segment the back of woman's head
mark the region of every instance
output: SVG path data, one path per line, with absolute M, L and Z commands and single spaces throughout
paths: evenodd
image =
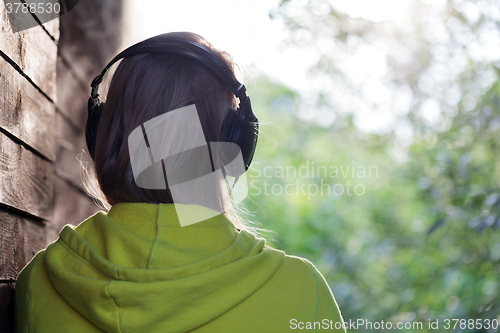
M 147 189 L 137 186 L 132 171 L 127 140 L 130 133 L 145 122 L 167 112 L 195 103 L 206 142 L 218 141 L 222 124 L 227 112 L 236 107 L 236 98 L 229 88 L 213 73 L 189 59 L 174 55 L 147 53 L 123 59 L 113 75 L 97 131 L 94 156 L 95 174 L 99 187 L 91 192 L 102 192 L 100 200 L 105 207 L 120 202 L 172 203 L 172 197 L 168 188 L 164 190 Z M 165 34 L 170 38 L 202 43 L 215 53 L 234 71 L 234 65 L 229 55 L 214 48 L 200 36 L 193 33 L 183 32 Z

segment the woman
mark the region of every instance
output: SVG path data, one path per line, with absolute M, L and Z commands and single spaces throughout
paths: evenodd
M 340 312 L 325 279 L 309 261 L 268 247 L 263 239 L 256 236 L 252 228 L 233 216 L 230 197 L 238 177 L 250 166 L 256 141 L 253 132 L 257 124 L 243 86 L 234 79 L 234 64 L 226 53 L 217 50 L 197 34 L 184 32 L 161 35 L 147 40 L 116 57 L 93 83 L 86 136 L 90 153 L 95 163 L 95 171 L 100 198 L 110 211 L 96 213 L 76 227 L 68 225 L 61 230 L 59 239 L 37 254 L 18 276 L 15 295 L 17 332 L 281 332 L 304 328 L 314 330 L 325 329 L 344 332 Z M 104 106 L 98 99 L 98 86 L 110 66 L 122 57 L 124 58 L 115 71 Z M 227 178 L 236 179 L 228 184 Z

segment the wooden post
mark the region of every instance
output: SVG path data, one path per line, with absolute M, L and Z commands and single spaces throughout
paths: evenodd
M 87 115 L 86 107 L 92 79 L 121 45 L 123 0 L 88 0 L 80 2 L 69 12 L 58 19 L 18 32 L 13 32 L 6 12 L 5 1 L 0 1 L 0 259 L 0 332 L 12 331 L 13 294 L 18 274 L 34 255 L 56 239 L 61 228 L 66 224 L 77 225 L 89 216 L 99 210 L 82 186 L 77 155 L 87 150 L 84 139 L 84 128 Z

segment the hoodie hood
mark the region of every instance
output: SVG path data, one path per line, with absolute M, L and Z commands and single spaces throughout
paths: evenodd
M 62 230 L 58 240 L 49 245 L 45 254 L 45 269 L 51 283 L 64 300 L 90 322 L 108 332 L 164 332 L 167 326 L 169 332 L 184 332 L 192 330 L 220 316 L 248 298 L 271 279 L 283 262 L 285 253 L 266 246 L 265 241 L 244 230 L 238 231 L 223 214 L 201 222 L 181 227 L 173 204 L 119 203 L 113 206 L 108 213 L 98 212 L 76 227 L 67 224 Z M 183 205 L 186 210 L 201 216 L 207 208 L 191 205 Z

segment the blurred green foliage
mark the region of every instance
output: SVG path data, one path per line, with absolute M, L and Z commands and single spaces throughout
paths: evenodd
M 500 17 L 492 17 L 482 4 L 492 1 L 448 1 L 445 6 L 433 12 L 423 4 L 413 21 L 414 30 L 402 32 L 384 23 L 373 23 L 360 18 L 354 19 L 329 7 L 328 13 L 321 17 L 321 29 L 317 30 L 319 20 L 313 6 L 329 4 L 326 0 L 299 2 L 296 17 L 286 8 L 292 1 L 283 2 L 273 14 L 285 20 L 290 32 L 289 43 L 296 47 L 317 46 L 318 38 L 298 42 L 293 36 L 299 30 L 307 29 L 312 37 L 329 36 L 342 46 L 352 34 L 369 43 L 379 40 L 392 40 L 389 44 L 409 48 L 413 60 L 403 65 L 389 61 L 390 87 L 406 86 L 412 90 L 412 103 L 401 121 L 410 126 L 412 135 L 410 143 L 402 144 L 397 129 L 380 134 L 367 134 L 356 128 L 353 113 L 339 111 L 333 100 L 328 102 L 337 120 L 327 127 L 315 120 L 305 120 L 300 116 L 301 98 L 299 93 L 265 78 L 259 78 L 251 86 L 252 101 L 262 123 L 260 141 L 253 164 L 248 174 L 249 196 L 245 204 L 254 215 L 251 219 L 261 222 L 264 227 L 277 233 L 275 247 L 285 250 L 288 254 L 306 257 L 314 263 L 327 279 L 346 320 L 366 319 L 372 321 L 419 321 L 423 323 L 423 331 L 498 332 L 499 329 L 443 328 L 444 319 L 500 319 L 499 277 L 500 249 L 500 100 L 499 61 L 479 57 L 469 53 L 468 45 L 481 40 L 484 27 L 493 25 L 498 31 Z M 465 60 L 460 68 L 446 77 L 430 80 L 431 90 L 423 82 L 436 66 L 451 64 L 458 55 Z M 354 87 L 335 65 L 335 59 L 327 52 L 321 55 L 319 63 L 326 62 L 321 73 Z M 439 18 L 450 38 L 438 42 L 426 34 L 425 25 L 431 15 Z M 419 112 L 429 97 L 437 100 L 441 110 L 440 117 L 433 122 L 426 121 Z M 471 19 L 461 11 L 465 3 L 479 8 L 480 18 Z M 437 319 L 441 322 L 438 330 L 428 329 L 428 323 Z M 447 46 L 447 58 L 435 50 Z M 450 91 L 455 91 L 455 100 L 451 103 Z M 358 331 L 382 331 L 362 328 Z

